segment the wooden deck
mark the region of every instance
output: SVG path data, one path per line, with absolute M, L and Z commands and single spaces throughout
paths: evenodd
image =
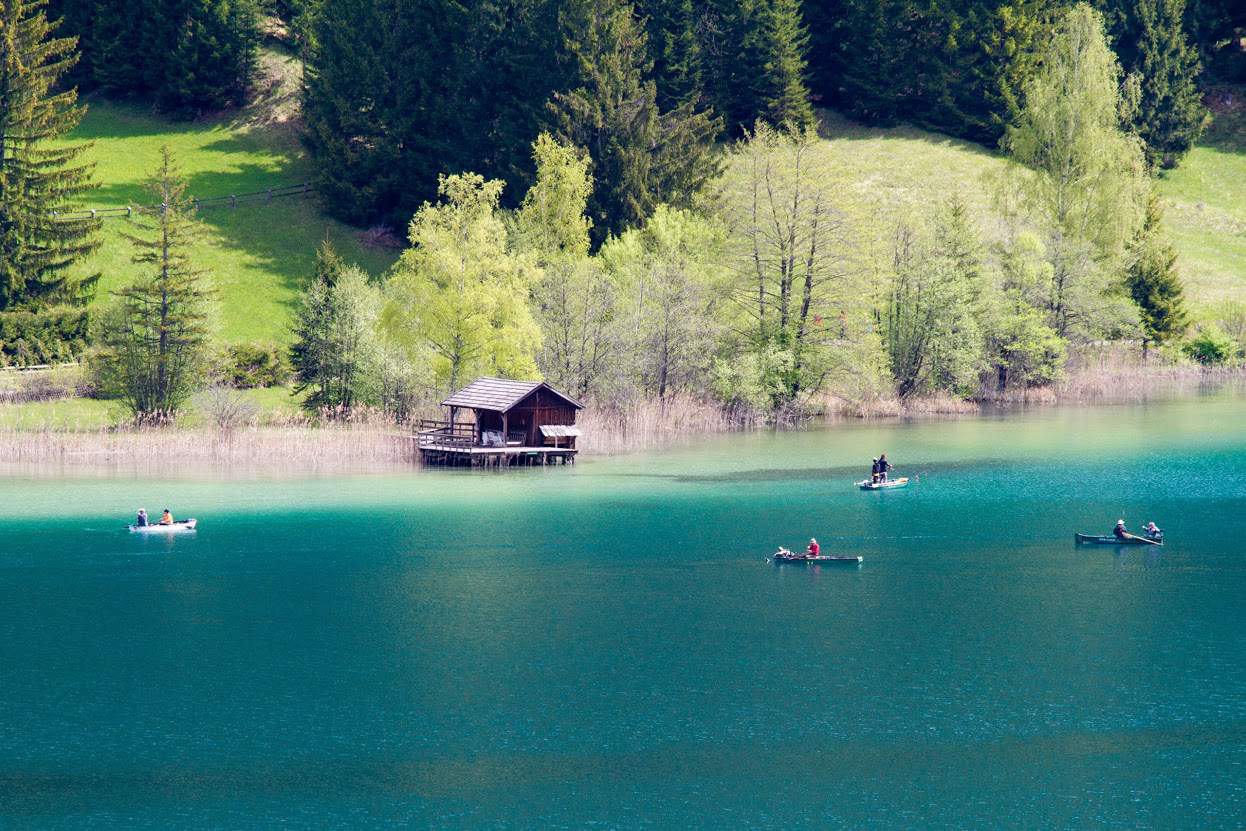
M 428 442 L 421 442 L 419 448 L 422 461 L 426 464 L 448 466 L 493 467 L 524 466 L 542 466 L 554 464 L 574 464 L 577 451 L 573 449 L 549 447 L 521 446 L 493 447 L 469 446 Z
M 477 443 L 474 426 L 423 421 L 416 435 L 411 437 L 417 441 L 422 463 L 430 465 L 480 467 L 542 466 L 554 464 L 574 464 L 577 452 L 574 448 L 553 446 L 531 446 L 510 442 L 505 446 L 487 446 Z

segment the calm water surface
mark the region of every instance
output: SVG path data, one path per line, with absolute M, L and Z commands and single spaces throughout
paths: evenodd
M 1246 813 L 1246 402 L 1220 397 L 1210 401 L 887 426 L 854 424 L 806 433 L 717 440 L 671 453 L 583 462 L 575 468 L 480 474 L 446 472 L 302 481 L 20 477 L 0 478 L 0 828 L 1242 828 Z M 1073 530 L 1106 531 L 1120 514 L 1136 526 L 1154 517 L 1170 536 L 1164 549 L 1074 548 Z M 135 539 L 119 527 L 139 504 L 201 519 L 196 537 Z M 777 543 L 796 547 L 813 534 L 834 551 L 864 554 L 862 567 L 810 568 L 766 564 Z M 860 493 L 850 486 L 880 449 L 920 482 L 902 493 Z

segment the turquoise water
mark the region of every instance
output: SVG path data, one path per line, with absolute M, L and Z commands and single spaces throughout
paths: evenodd
M 1242 828 L 1246 816 L 1246 403 L 1221 397 L 1210 401 L 911 424 L 845 425 L 804 433 L 723 438 L 662 454 L 583 462 L 574 468 L 496 473 L 430 472 L 343 479 L 144 480 L 88 476 L 0 478 L 0 828 Z M 1075 548 L 1073 530 L 1106 531 L 1121 513 L 1136 527 L 1154 517 L 1169 533 L 1164 549 Z M 198 535 L 165 540 L 133 538 L 119 526 L 139 504 L 201 519 Z M 830 550 L 865 555 L 861 567 L 775 566 L 764 561 L 778 543 L 796 547 L 813 534 Z M 904 492 L 860 493 L 851 486 L 881 449 L 918 483 Z

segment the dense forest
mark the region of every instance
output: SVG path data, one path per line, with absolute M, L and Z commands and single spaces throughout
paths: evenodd
M 1060 377 L 1069 348 L 1106 339 L 1137 343 L 1143 352 L 1213 362 L 1240 359 L 1242 347 L 1214 321 L 1191 321 L 1152 181 L 1180 163 L 1205 127 L 1207 90 L 1246 81 L 1246 9 L 1231 0 L 969 0 L 636 0 L 0 0 L 0 138 L 0 349 L 6 362 L 29 363 L 90 355 L 101 391 L 128 400 L 139 419 L 167 420 L 195 386 L 223 373 L 213 346 L 210 283 L 185 252 L 196 221 L 174 158 L 165 158 L 150 185 L 159 210 L 136 215 L 134 283 L 88 321 L 94 281 L 65 276 L 96 243 L 98 221 L 57 216 L 85 202 L 94 183 L 79 146 L 63 140 L 82 117 L 81 93 L 140 102 L 172 118 L 193 118 L 247 101 L 262 40 L 278 41 L 303 61 L 302 133 L 326 212 L 360 227 L 383 226 L 406 237 L 408 248 L 388 275 L 369 276 L 324 247 L 300 310 L 291 364 L 308 406 L 332 413 L 373 405 L 401 417 L 476 373 L 545 378 L 575 394 L 606 402 L 689 395 L 753 413 L 788 414 L 816 410 L 831 396 L 847 399 L 939 393 L 976 397 L 1049 384 Z M 997 148 L 1014 163 L 997 183 L 990 217 L 977 216 L 954 193 L 882 229 L 866 215 L 817 130 L 822 107 L 871 124 L 909 123 Z

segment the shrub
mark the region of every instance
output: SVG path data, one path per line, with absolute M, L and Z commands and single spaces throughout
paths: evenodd
M 1187 356 L 1201 364 L 1211 366 L 1222 365 L 1234 357 L 1235 346 L 1232 340 L 1215 325 L 1203 325 L 1195 336 L 1186 341 L 1183 348 Z
M 82 355 L 87 346 L 88 314 L 85 309 L 74 307 L 56 307 L 41 311 L 13 311 L 0 313 L 0 365 L 13 366 L 24 366 L 73 361 Z
M 288 380 L 290 373 L 284 355 L 284 350 L 275 343 L 267 342 L 246 343 L 229 346 L 226 353 L 222 373 L 224 380 L 234 387 L 244 389 L 279 386 Z

